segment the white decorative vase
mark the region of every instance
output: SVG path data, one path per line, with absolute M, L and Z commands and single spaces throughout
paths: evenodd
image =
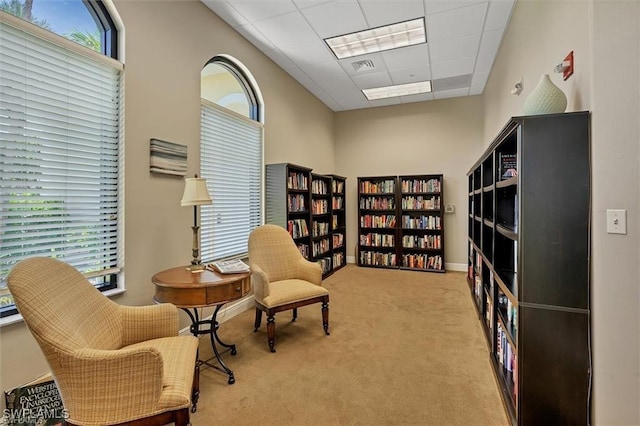
M 548 74 L 542 75 L 538 84 L 525 100 L 523 110 L 526 115 L 533 115 L 559 113 L 564 112 L 567 106 L 567 99 L 565 95 L 551 80 Z

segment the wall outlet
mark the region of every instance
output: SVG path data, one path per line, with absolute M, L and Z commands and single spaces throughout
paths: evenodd
M 626 219 L 626 210 L 622 209 L 607 209 L 606 213 L 607 221 L 607 233 L 612 234 L 627 234 Z
M 453 205 L 445 205 L 445 213 L 454 213 L 455 211 L 455 206 Z

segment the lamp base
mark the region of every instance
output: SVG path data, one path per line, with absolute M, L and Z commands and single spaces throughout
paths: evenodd
M 205 265 L 201 264 L 194 264 L 187 266 L 185 269 L 193 273 L 199 273 L 203 272 L 206 268 Z

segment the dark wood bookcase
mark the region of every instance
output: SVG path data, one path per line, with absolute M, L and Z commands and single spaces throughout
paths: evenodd
M 266 223 L 275 224 L 288 230 L 301 253 L 309 260 L 318 262 L 322 268 L 324 278 L 346 264 L 346 252 L 345 245 L 346 225 L 344 192 L 346 178 L 335 175 L 325 175 L 313 173 L 311 168 L 288 163 L 266 164 Z
M 491 361 L 512 424 L 589 424 L 591 375 L 589 254 L 590 240 L 590 116 L 588 112 L 518 117 L 511 119 L 468 173 L 468 283 L 489 345 Z
M 358 266 L 397 268 L 436 272 L 444 272 L 444 226 L 443 215 L 444 209 L 442 196 L 443 175 L 410 175 L 405 176 L 358 177 L 358 215 L 359 219 L 358 232 Z

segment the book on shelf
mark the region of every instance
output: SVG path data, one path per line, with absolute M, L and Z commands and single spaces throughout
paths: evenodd
M 207 266 L 217 272 L 224 274 L 231 274 L 249 272 L 250 270 L 249 266 L 240 259 L 231 259 L 233 260 L 219 261 L 211 263 Z
M 50 373 L 47 373 L 27 383 L 5 392 L 5 396 L 6 408 L 3 413 L 2 419 L 7 426 L 55 426 L 62 425 L 67 414 L 57 387 Z
M 501 153 L 499 159 L 500 159 L 499 166 L 499 173 L 501 180 L 504 180 L 513 177 L 517 176 L 517 155 L 513 154 Z

